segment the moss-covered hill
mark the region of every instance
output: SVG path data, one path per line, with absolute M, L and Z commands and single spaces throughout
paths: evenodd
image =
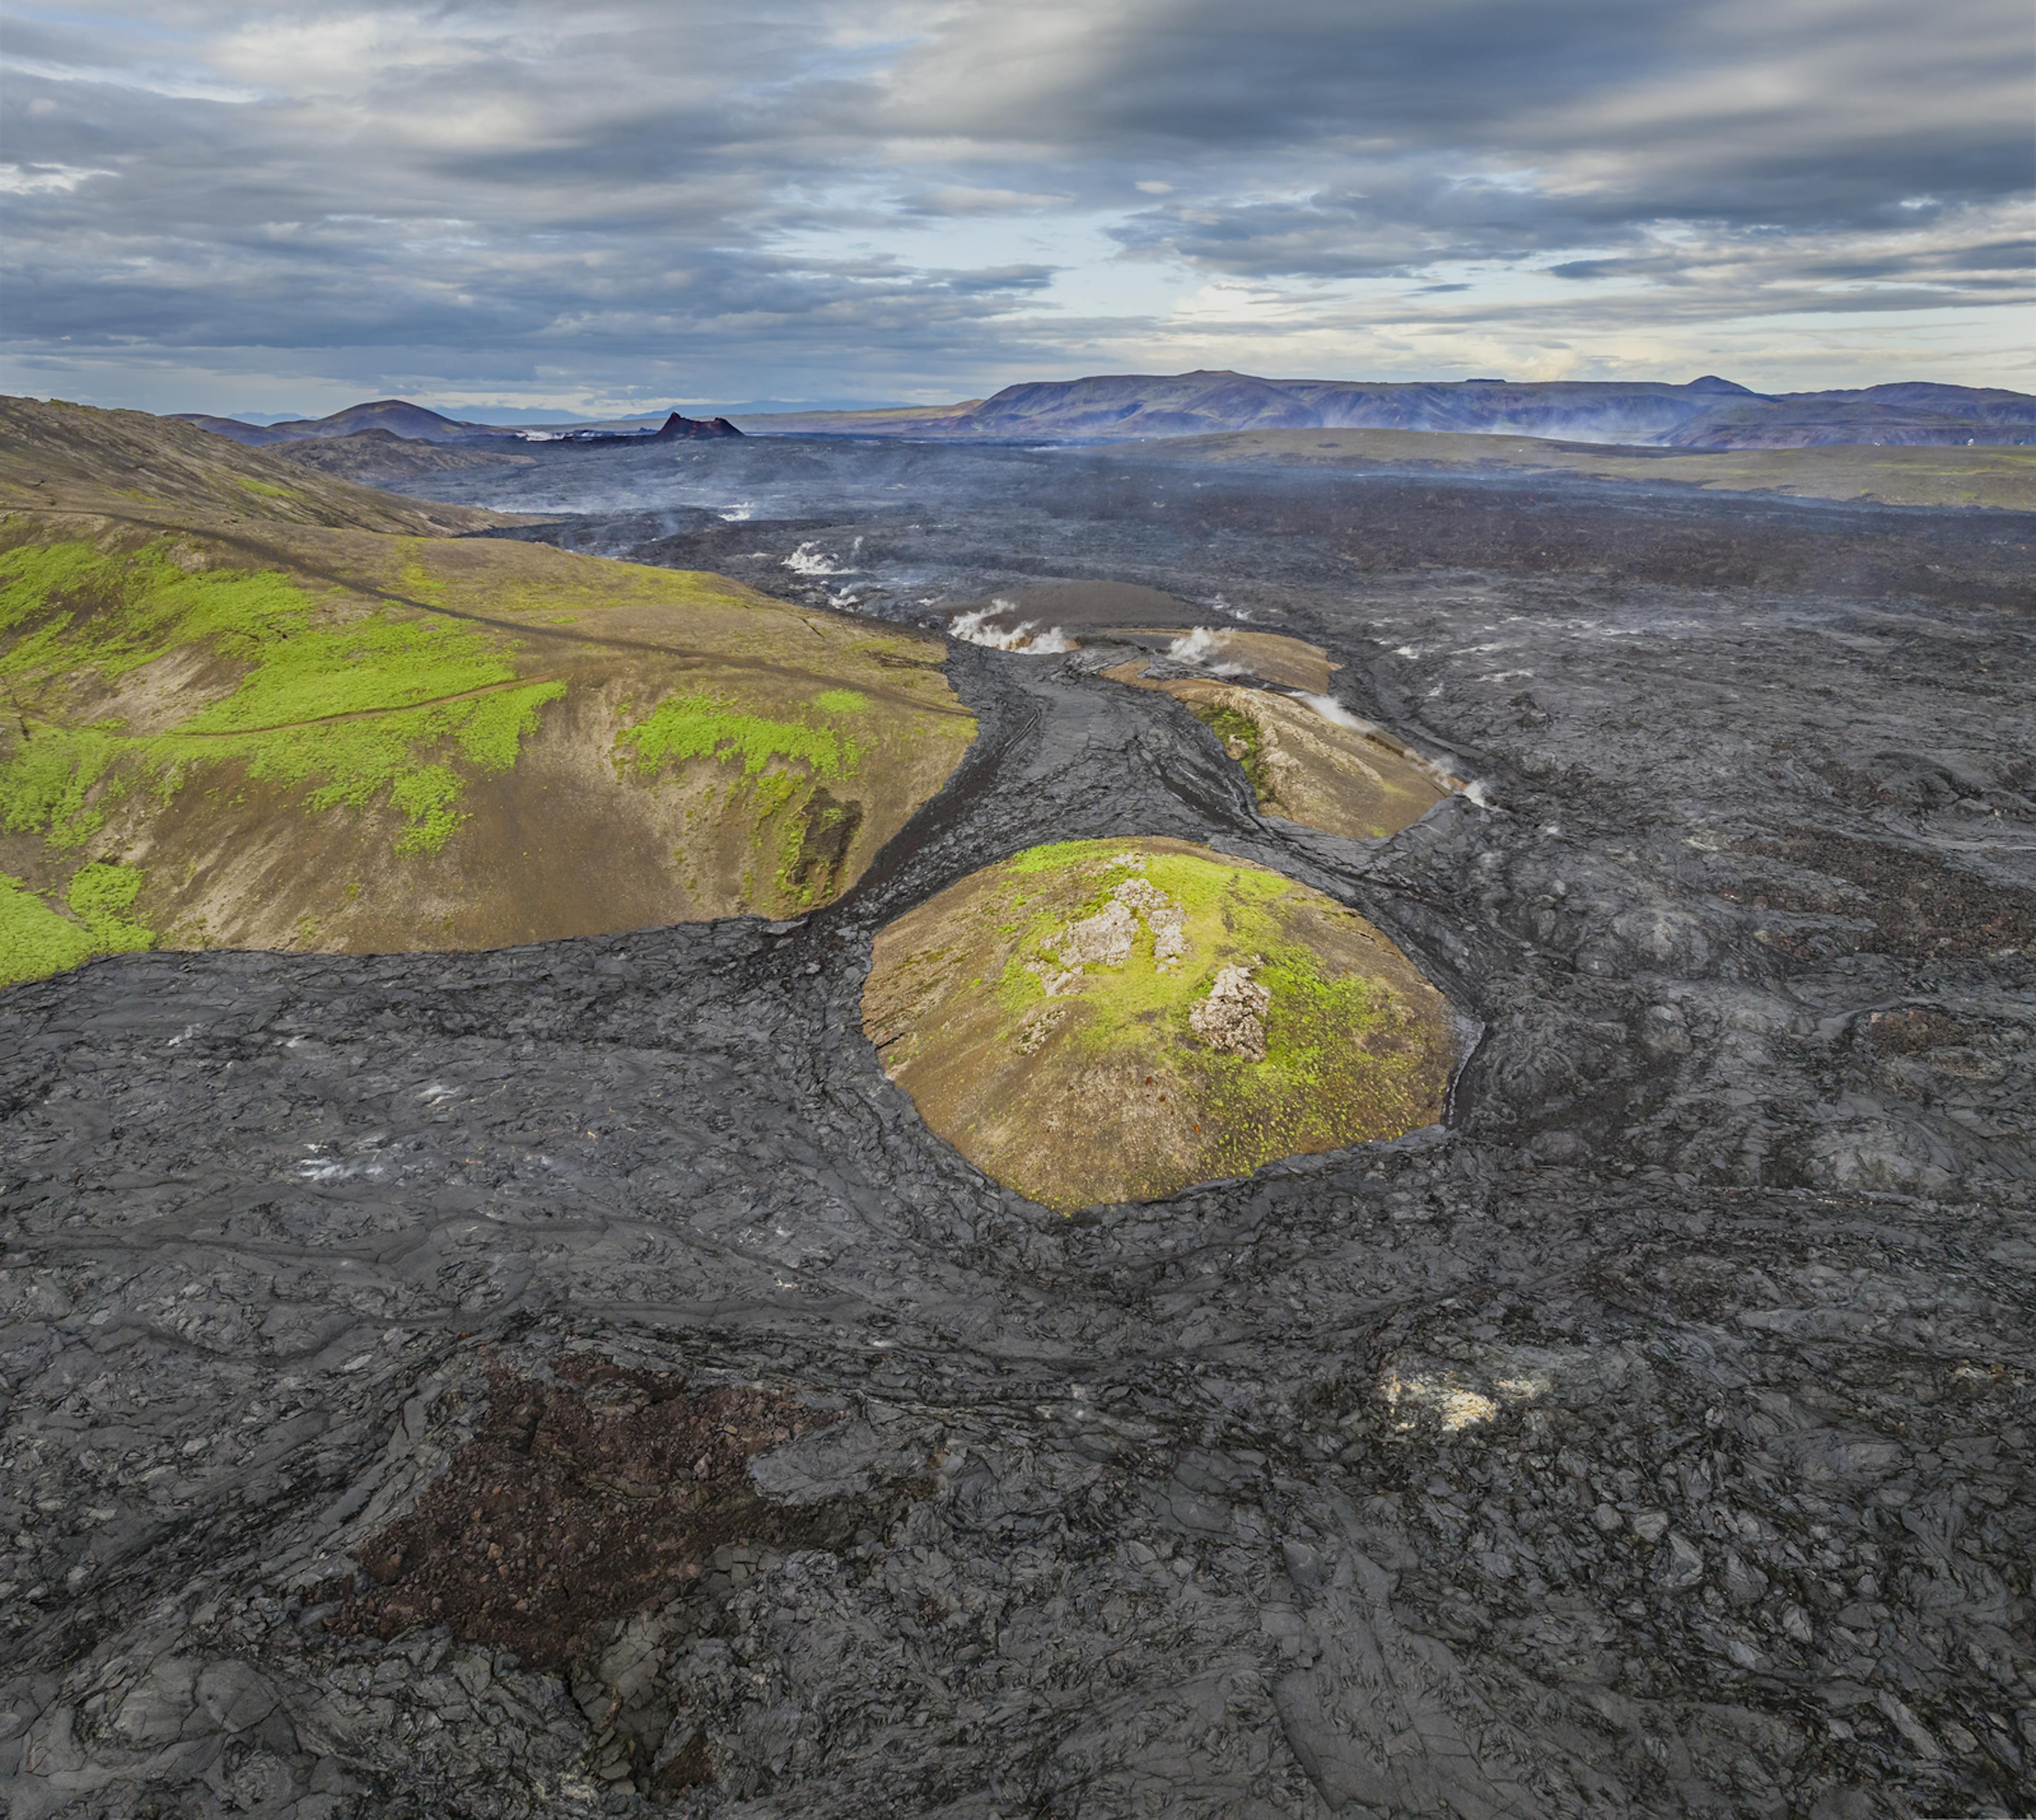
M 1118 636 L 1147 642 L 1166 640 L 1165 663 L 1155 675 L 1144 659 L 1130 659 L 1104 672 L 1113 680 L 1171 694 L 1210 728 L 1246 774 L 1264 810 L 1282 818 L 1353 839 L 1384 838 L 1417 820 L 1446 795 L 1457 782 L 1386 734 L 1350 716 L 1329 697 L 1331 665 L 1323 648 L 1291 638 L 1233 629 L 1128 629 Z M 1277 686 L 1257 688 L 1235 679 L 1248 677 Z M 1201 677 L 1179 674 L 1190 666 L 1205 669 Z
M 1197 1181 L 1248 1174 L 1270 1160 L 1395 1136 L 1439 1118 L 1455 1046 L 1447 1003 L 1401 952 L 1362 917 L 1281 875 L 1176 840 L 1140 838 L 1063 844 L 1035 848 L 960 882 L 889 926 L 879 937 L 863 1002 L 865 1031 L 929 1127 L 990 1175 L 1045 1204 L 1061 1208 L 1162 1196 Z
M 0 500 L 30 491 L 38 464 L 62 470 L 62 504 L 0 512 L 0 984 L 39 976 L 102 953 L 215 945 L 364 951 L 495 946 L 746 912 L 792 914 L 835 897 L 954 768 L 975 728 L 945 685 L 939 641 L 783 605 L 718 577 L 637 567 L 510 541 L 454 536 L 408 502 L 311 476 L 271 482 L 252 452 L 171 424 L 156 447 L 145 417 L 9 403 L 0 421 Z M 159 489 L 109 487 L 130 467 Z M 99 419 L 119 434 L 92 444 Z
M 194 425 L 143 413 L 0 396 L 0 508 L 21 508 L 38 512 L 82 510 L 102 516 L 205 522 L 224 529 L 239 524 L 321 526 L 413 534 L 441 535 L 481 529 L 502 520 L 486 512 L 405 499 L 315 473 L 273 454 L 246 448 Z

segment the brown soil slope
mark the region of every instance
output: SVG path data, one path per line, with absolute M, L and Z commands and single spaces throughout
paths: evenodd
M 11 406 L 0 472 L 16 496 L 55 493 L 62 507 L 6 512 L 0 536 L 0 983 L 38 976 L 100 953 L 154 946 L 288 947 L 350 951 L 492 946 L 743 912 L 793 914 L 835 897 L 948 776 L 975 731 L 942 678 L 940 641 L 775 602 L 718 577 L 627 565 L 522 542 L 414 534 L 476 519 L 302 474 L 195 429 L 126 414 Z M 146 484 L 109 489 L 107 470 Z
M 265 523 L 435 535 L 481 530 L 503 521 L 498 515 L 471 508 L 400 498 L 344 480 L 313 474 L 275 455 L 241 447 L 192 425 L 134 411 L 118 411 L 0 396 L 0 509 L 83 510 L 98 515 L 232 525 Z
M 1460 782 L 1412 752 L 1382 730 L 1352 717 L 1329 696 L 1332 666 L 1323 648 L 1284 636 L 1228 629 L 1124 629 L 1114 636 L 1142 644 L 1165 658 L 1159 666 L 1134 658 L 1104 672 L 1113 680 L 1171 694 L 1211 728 L 1243 769 L 1268 814 L 1352 839 L 1383 838 L 1420 819 Z M 1197 677 L 1177 674 L 1189 665 L 1207 672 Z

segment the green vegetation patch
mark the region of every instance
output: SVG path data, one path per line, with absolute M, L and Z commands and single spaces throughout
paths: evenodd
M 94 952 L 89 930 L 57 914 L 41 897 L 26 889 L 20 880 L 0 874 L 0 987 L 40 979 L 84 963 Z
M 854 775 L 865 751 L 846 731 L 813 719 L 791 720 L 749 712 L 726 696 L 697 691 L 669 697 L 618 734 L 615 744 L 619 765 L 633 757 L 637 776 L 653 781 L 670 766 L 700 757 L 741 770 L 729 787 L 731 809 L 738 791 L 746 794 L 752 856 L 745 882 L 745 896 L 754 897 L 765 880 L 779 910 L 804 910 L 838 889 L 865 811 L 860 802 L 835 800 L 825 785 Z M 830 688 L 812 697 L 814 714 L 834 718 L 862 714 L 869 708 L 869 698 L 855 691 Z
M 506 684 L 516 679 L 514 666 L 475 629 L 457 623 L 399 620 L 377 615 L 351 625 L 329 628 L 304 625 L 259 647 L 257 660 L 232 696 L 183 723 L 180 731 L 194 734 L 277 730 L 348 715 L 383 713 Z
M 145 950 L 154 946 L 154 931 L 128 918 L 145 880 L 141 868 L 95 862 L 81 867 L 72 876 L 66 898 L 70 908 L 89 931 L 96 952 L 111 953 Z
M 1085 1015 L 1069 1039 L 1093 1054 L 1163 1031 L 1187 1044 L 1190 1009 L 1206 995 L 1219 968 L 1242 958 L 1258 957 L 1257 977 L 1274 995 L 1267 1022 L 1269 1068 L 1303 1085 L 1323 1086 L 1329 1048 L 1322 1034 L 1325 1025 L 1346 1036 L 1359 1034 L 1375 1017 L 1370 981 L 1327 981 L 1306 946 L 1291 938 L 1282 906 L 1298 889 L 1289 879 L 1258 867 L 1181 852 L 1154 851 L 1105 840 L 1058 844 L 1020 856 L 1011 869 L 1020 878 L 1057 873 L 1063 888 L 1031 897 L 1020 941 L 997 977 L 1006 1013 L 1020 1019 L 1046 999 L 1043 977 L 1059 969 L 1055 938 L 1072 923 L 1095 916 L 1111 901 L 1118 885 L 1137 877 L 1162 892 L 1185 912 L 1189 958 L 1166 971 L 1159 965 L 1152 929 L 1142 919 L 1127 963 L 1121 968 L 1092 964 L 1083 969 Z M 1034 857 L 1043 851 L 1055 857 L 1043 867 Z M 1019 893 L 1005 900 L 1014 909 Z
M 831 727 L 748 713 L 724 697 L 703 692 L 669 697 L 644 718 L 618 734 L 616 748 L 631 747 L 639 775 L 654 778 L 669 765 L 700 756 L 742 765 L 745 776 L 755 776 L 774 760 L 801 762 L 816 776 L 834 780 L 854 774 L 862 755 L 854 740 Z M 816 702 L 821 706 L 828 696 L 849 696 L 849 691 L 824 691 Z
M 69 595 L 85 588 L 97 574 L 101 560 L 95 546 L 82 542 L 66 542 L 47 545 L 27 545 L 0 553 L 0 632 L 9 631 L 43 608 L 53 596 Z
M 520 678 L 507 651 L 479 628 L 379 611 L 340 620 L 281 572 L 185 571 L 161 542 L 123 555 L 73 542 L 24 546 L 0 555 L 0 628 L 28 627 L 0 656 L 0 680 L 29 730 L 0 768 L 0 821 L 12 833 L 40 833 L 54 848 L 77 848 L 101 831 L 108 807 L 137 788 L 166 799 L 202 775 L 231 763 L 250 781 L 305 788 L 304 806 L 314 813 L 385 802 L 405 817 L 398 851 L 424 854 L 439 850 L 459 824 L 462 773 L 511 768 L 544 704 L 566 693 L 563 681 Z M 85 678 L 110 685 L 174 652 L 191 648 L 241 668 L 232 692 L 160 733 L 131 735 L 120 720 L 70 725 L 46 707 Z
M 1276 795 L 1272 772 L 1266 759 L 1263 732 L 1257 720 L 1233 707 L 1191 700 L 1186 704 L 1196 718 L 1210 728 L 1242 769 L 1261 803 L 1272 801 Z
M 0 987 L 40 979 L 81 964 L 94 956 L 148 950 L 155 945 L 155 932 L 127 916 L 145 882 L 141 869 L 96 863 L 80 868 L 71 880 L 66 901 L 75 920 L 66 918 L 18 879 L 0 874 Z

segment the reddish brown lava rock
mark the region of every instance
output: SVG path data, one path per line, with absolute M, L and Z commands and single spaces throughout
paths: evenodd
M 1761 888 L 1767 907 L 1792 912 L 1849 916 L 1871 921 L 1873 931 L 1857 942 L 1864 950 L 1913 957 L 1976 958 L 2008 956 L 2036 950 L 2036 895 L 1986 879 L 1965 868 L 1946 863 L 1927 851 L 1819 831 L 1806 831 L 1788 837 L 1746 842 L 1744 851 L 1782 860 L 1844 881 L 1862 894 L 1857 902 L 1825 899 L 1776 883 Z
M 843 1418 L 840 1412 L 809 1407 L 779 1392 L 733 1386 L 689 1394 L 682 1375 L 631 1370 L 594 1357 L 560 1361 L 550 1384 L 520 1376 L 491 1361 L 489 1406 L 479 1430 L 414 1507 L 355 1551 L 369 1586 L 349 1592 L 326 1622 L 329 1632 L 388 1638 L 420 1626 L 446 1625 L 460 1641 L 510 1648 L 532 1665 L 560 1668 L 611 1621 L 670 1601 L 699 1582 L 707 1560 L 722 1544 L 760 1540 L 792 1546 L 839 1546 L 872 1516 L 865 1500 L 790 1508 L 764 1497 L 746 1475 L 751 1456 Z
M 1974 1027 L 1933 1010 L 1913 1008 L 1873 1013 L 1868 1021 L 1868 1032 L 1876 1052 L 1883 1055 L 1908 1056 L 1926 1053 L 1936 1049 L 1970 1043 L 1978 1033 Z

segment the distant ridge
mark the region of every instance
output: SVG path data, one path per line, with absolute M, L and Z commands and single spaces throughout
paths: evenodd
M 978 402 L 917 410 L 759 415 L 742 420 L 750 434 L 809 434 L 1036 442 L 1117 441 L 1257 430 L 1372 429 L 1518 436 L 1583 442 L 1716 449 L 1801 447 L 1837 442 L 1917 446 L 2036 444 L 2036 397 L 2002 391 L 1913 382 L 1851 391 L 1767 396 L 1714 374 L 1687 383 L 1470 380 L 1405 383 L 1271 379 L 1222 369 L 1174 375 L 1118 375 L 1012 385 Z
M 1902 381 L 1867 388 L 1766 395 L 1714 374 L 1687 383 L 1506 380 L 1495 378 L 1412 383 L 1268 379 L 1223 369 L 1171 375 L 1115 375 L 1020 383 L 960 404 L 848 412 L 774 412 L 690 420 L 673 411 L 657 430 L 571 429 L 548 434 L 454 419 L 403 400 L 387 399 L 353 406 L 325 417 L 261 426 L 199 413 L 178 417 L 253 447 L 379 430 L 413 442 L 514 444 L 536 440 L 591 447 L 756 434 L 1050 443 L 1111 442 L 1267 430 L 1366 429 L 1524 436 L 1586 443 L 1714 451 L 1872 444 L 1921 447 L 2036 445 L 2036 398 L 2006 390 Z
M 327 442 L 358 435 L 379 433 L 413 441 L 466 444 L 483 439 L 495 443 L 560 442 L 578 446 L 639 444 L 707 437 L 739 437 L 744 433 L 725 417 L 696 421 L 673 411 L 655 430 L 567 429 L 551 432 L 456 420 L 404 400 L 387 399 L 356 405 L 317 419 L 288 420 L 264 426 L 202 413 L 173 413 L 174 421 L 188 422 L 251 447 L 309 440 Z
M 188 421 L 249 447 L 259 447 L 303 439 L 339 437 L 370 429 L 382 429 L 405 439 L 432 441 L 465 440 L 479 436 L 515 440 L 518 432 L 499 426 L 461 421 L 402 399 L 386 399 L 353 406 L 319 419 L 292 420 L 265 426 L 247 424 L 235 419 L 194 413 L 173 413 L 176 421 Z

